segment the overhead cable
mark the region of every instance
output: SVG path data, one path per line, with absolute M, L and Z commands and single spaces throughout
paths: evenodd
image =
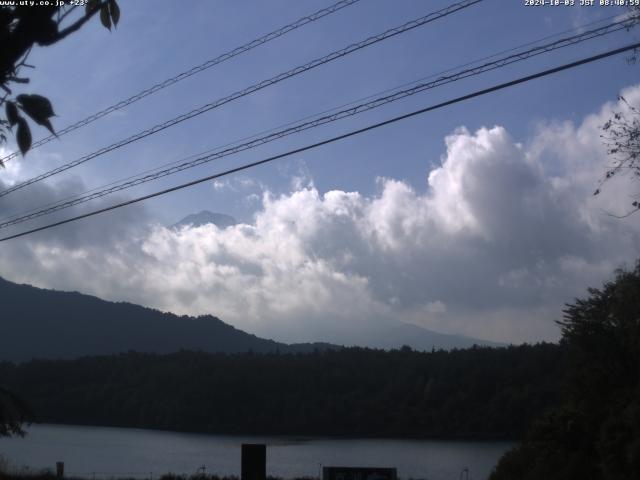
M 15 234 L 0 238 L 0 242 L 11 240 L 73 222 L 157 197 L 209 181 L 271 162 L 286 157 L 323 146 L 419 115 L 481 96 L 573 68 L 636 49 L 640 47 L 640 43 L 635 43 L 576 61 L 503 83 L 405 114 L 330 138 L 257 161 L 246 164 L 211 175 L 203 177 L 172 187 L 79 215 Z
M 485 0 L 463 0 L 442 9 L 383 32 L 314 60 L 303 65 L 299 66 L 207 104 L 126 138 L 37 176 L 16 184 L 0 192 L 0 198 L 15 191 L 75 167 L 104 154 L 164 130 L 235 100 L 292 77 L 350 54 L 364 48 L 452 14 L 458 11 L 469 7 Z
M 31 150 L 47 143 L 56 138 L 85 126 L 101 118 L 181 81 L 195 75 L 282 36 L 307 24 L 332 14 L 344 8 L 360 1 L 361 0 L 341 0 L 334 4 L 317 11 L 245 44 L 180 73 L 170 78 L 164 80 L 126 99 L 117 102 L 106 108 L 61 129 L 54 134 L 50 135 L 35 142 L 31 145 Z M 15 151 L 0 159 L 0 165 L 18 156 L 21 152 Z
M 118 192 L 228 156 L 266 144 L 284 137 L 365 112 L 427 90 L 500 68 L 546 53 L 606 35 L 627 28 L 628 20 L 624 20 L 526 50 L 478 66 L 440 77 L 433 81 L 421 83 L 405 89 L 308 121 L 299 123 L 284 129 L 211 153 L 198 156 L 194 159 L 185 161 L 160 170 L 119 183 L 113 183 L 100 189 L 95 189 L 89 193 L 33 210 L 29 213 L 4 219 L 0 223 L 0 229 L 5 228 Z

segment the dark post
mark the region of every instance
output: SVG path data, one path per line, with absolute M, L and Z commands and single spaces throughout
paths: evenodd
M 266 480 L 266 444 L 242 444 L 241 449 L 241 480 Z
M 62 479 L 64 476 L 64 462 L 60 461 L 56 462 L 56 476 L 58 479 Z

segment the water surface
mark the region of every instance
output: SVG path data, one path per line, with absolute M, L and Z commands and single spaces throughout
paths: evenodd
M 157 479 L 163 473 L 193 474 L 204 465 L 206 472 L 222 475 L 240 475 L 240 444 L 245 443 L 267 443 L 267 474 L 288 478 L 300 476 L 319 476 L 320 466 L 356 466 L 397 467 L 399 477 L 435 480 L 459 480 L 462 469 L 469 468 L 469 479 L 481 480 L 486 478 L 502 454 L 512 445 L 508 442 L 484 442 L 382 439 L 338 439 L 315 437 L 241 436 L 182 433 L 135 429 L 54 425 L 32 425 L 25 438 L 0 438 L 0 453 L 16 469 L 27 467 L 31 469 L 54 468 L 56 461 L 64 461 L 66 473 L 98 478 L 126 476 Z

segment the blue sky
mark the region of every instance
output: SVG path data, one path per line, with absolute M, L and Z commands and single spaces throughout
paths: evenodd
M 489 0 L 459 13 L 351 55 L 257 93 L 99 159 L 74 171 L 96 186 L 218 145 L 406 83 L 515 46 L 623 11 L 610 7 L 525 7 L 519 2 Z M 59 45 L 34 51 L 31 60 L 36 66 L 28 91 L 47 93 L 53 102 L 58 116 L 56 125 L 63 126 L 171 76 L 329 4 L 325 2 L 155 2 L 152 8 L 145 1 L 124 3 L 122 21 L 117 30 L 110 34 L 97 21 Z M 303 156 L 311 175 L 320 189 L 344 188 L 370 192 L 378 175 L 404 179 L 417 188 L 424 188 L 425 161 L 437 162 L 443 150 L 443 136 L 462 124 L 473 130 L 481 126 L 506 125 L 515 138 L 523 139 L 540 119 L 578 119 L 611 98 L 636 79 L 637 71 L 619 57 L 430 114 Z M 447 1 L 393 2 L 365 0 L 148 98 L 118 114 L 65 137 L 45 150 L 70 160 L 131 134 L 361 39 L 448 5 Z M 603 39 L 419 95 L 404 102 L 325 129 L 284 140 L 265 149 L 220 162 L 221 167 L 299 146 L 325 136 L 462 94 L 500 81 L 630 41 L 636 35 L 625 32 Z M 204 186 L 152 203 L 174 220 L 192 212 L 194 200 L 210 203 L 209 188 Z M 250 174 L 272 188 L 289 180 L 271 165 Z M 233 198 L 216 198 L 211 207 L 242 217 L 248 214 Z M 213 169 L 209 166 L 184 174 L 188 178 Z
M 405 283 L 410 261 L 392 253 L 396 242 L 380 248 L 390 256 L 381 262 L 364 247 L 340 240 L 341 227 L 328 239 L 297 231 L 294 244 L 310 257 L 289 272 L 293 297 L 305 298 L 299 272 L 310 261 L 339 276 L 376 305 L 362 311 L 337 308 L 326 328 L 316 328 L 328 306 L 319 301 L 297 302 L 286 312 L 272 306 L 279 302 L 267 292 L 284 284 L 268 284 L 264 259 L 218 259 L 210 252 L 198 258 L 199 248 L 236 241 L 243 232 L 194 232 L 184 245 L 157 229 L 203 209 L 230 214 L 267 241 L 258 225 L 285 210 L 301 217 L 314 200 L 327 209 L 326 192 L 356 193 L 362 205 L 346 207 L 356 224 L 381 225 L 371 207 L 387 195 L 408 195 L 427 209 L 453 203 L 452 217 L 410 234 L 414 219 L 408 217 L 399 228 L 404 235 L 450 234 L 466 214 L 460 210 L 465 198 L 438 201 L 429 174 L 447 163 L 462 144 L 493 142 L 537 165 L 530 171 L 545 170 L 540 179 L 556 188 L 559 181 L 576 182 L 585 193 L 605 167 L 603 154 L 591 160 L 588 180 L 569 168 L 571 154 L 561 150 L 571 143 L 561 135 L 572 135 L 578 142 L 598 134 L 588 115 L 596 115 L 624 89 L 637 83 L 639 69 L 618 56 L 415 118 L 235 176 L 147 202 L 124 213 L 91 220 L 64 231 L 80 233 L 108 228 L 115 239 L 89 247 L 80 240 L 69 243 L 63 232 L 42 233 L 20 247 L 20 266 L 6 256 L 0 259 L 0 276 L 53 288 L 77 289 L 116 300 L 129 300 L 180 313 L 212 313 L 243 328 L 287 340 L 332 339 L 339 325 L 375 317 L 412 322 L 437 330 L 507 341 L 532 341 L 558 337 L 552 321 L 560 316 L 559 307 L 625 261 L 633 263 L 637 219 L 594 227 L 592 219 L 578 225 L 562 239 L 539 232 L 546 225 L 566 225 L 569 220 L 549 214 L 531 224 L 540 246 L 517 254 L 505 265 L 490 260 L 502 247 L 487 237 L 479 215 L 465 225 L 484 239 L 479 244 L 464 243 L 464 253 L 429 251 L 429 240 L 412 244 L 424 272 Z M 617 7 L 525 7 L 521 1 L 487 0 L 465 10 L 280 83 L 92 161 L 31 190 L 17 192 L 0 208 L 4 216 L 72 192 L 96 187 L 168 162 L 550 35 L 625 12 Z M 122 16 L 119 27 L 110 33 L 95 21 L 56 46 L 34 50 L 29 60 L 36 66 L 26 92 L 46 94 L 57 112 L 54 124 L 58 129 L 177 73 L 330 4 L 326 1 L 143 1 L 121 2 Z M 124 137 L 359 40 L 449 5 L 448 1 L 363 1 L 184 81 L 15 160 L 0 175 L 7 184 L 36 175 Z M 423 93 L 409 99 L 149 184 L 119 197 L 141 194 L 258 159 L 520 76 L 638 40 L 638 31 L 625 31 Z M 204 300 L 223 273 L 205 274 L 219 267 L 240 268 L 253 262 L 261 273 L 237 285 L 254 289 L 261 302 L 228 301 L 229 292 L 211 303 Z M 127 264 L 119 242 L 128 235 L 139 243 L 138 288 L 109 273 L 109 265 Z M 461 264 L 451 269 L 444 291 L 434 285 L 447 276 L 435 258 L 448 256 L 482 264 L 465 279 L 455 276 L 474 268 Z M 541 278 L 528 281 L 528 292 L 504 291 L 504 279 L 534 274 Z M 605 254 L 608 238 L 593 233 L 613 230 L 626 239 L 616 255 Z M 510 176 L 503 185 L 515 187 L 502 193 L 497 205 L 519 201 L 519 187 Z M 43 262 L 39 248 L 66 259 L 64 267 Z M 550 281 L 572 285 L 552 297 L 544 288 Z M 174 283 L 195 273 L 203 288 Z M 587 225 L 591 228 L 583 246 L 569 245 Z M 165 287 L 151 282 L 159 267 L 169 280 Z M 582 265 L 582 272 L 567 274 L 567 262 Z M 503 289 L 483 292 L 484 278 Z M 336 244 L 331 254 L 309 244 Z M 335 252 L 357 258 L 346 267 Z M 456 311 L 456 304 L 474 295 L 479 298 Z M 132 231 L 130 224 L 149 225 L 149 232 Z M 599 215 L 606 206 L 594 205 L 589 215 Z M 529 319 L 515 325 L 507 319 L 519 316 Z M 382 283 L 388 267 L 399 270 Z M 483 322 L 468 320 L 475 308 Z M 88 282 L 87 271 L 103 271 Z M 575 210 L 570 222 L 587 215 Z M 173 267 L 167 258 L 182 258 Z

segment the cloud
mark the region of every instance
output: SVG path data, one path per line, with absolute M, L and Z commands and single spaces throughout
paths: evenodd
M 636 218 L 618 220 L 604 213 L 623 210 L 636 186 L 622 178 L 604 188 L 600 197 L 591 195 L 605 169 L 606 153 L 599 139 L 600 127 L 619 105 L 608 104 L 577 126 L 569 122 L 541 123 L 528 141 L 519 143 L 502 127 L 481 128 L 473 133 L 461 127 L 445 138 L 445 150 L 437 166 L 430 171 L 422 191 L 393 178 L 379 178 L 375 195 L 339 190 L 319 192 L 308 173 L 293 175 L 290 192 L 276 195 L 264 189 L 253 222 L 220 229 L 213 225 L 175 230 L 154 223 L 145 209 L 123 209 L 120 213 L 7 245 L 0 252 L 0 274 L 8 278 L 48 287 L 76 289 L 111 299 L 128 300 L 179 313 L 199 314 L 210 313 L 251 332 L 287 340 L 339 340 L 343 334 L 356 336 L 377 323 L 401 320 L 445 332 L 513 342 L 558 338 L 559 332 L 553 321 L 560 318 L 563 304 L 610 277 L 616 267 L 633 262 L 639 253 L 640 229 Z M 33 194 L 38 202 L 78 188 L 78 184 L 60 183 L 53 186 L 40 185 Z M 255 184 L 236 180 L 220 187 L 234 186 L 242 197 Z M 640 86 L 622 92 L 630 103 L 640 104 Z
M 213 180 L 212 183 L 214 190 L 218 191 L 231 188 L 231 184 L 227 181 L 217 180 Z
M 11 280 L 38 285 L 43 287 L 76 290 L 108 296 L 121 290 L 100 287 L 101 283 L 118 286 L 117 274 L 127 274 L 112 268 L 120 263 L 122 269 L 139 265 L 139 261 L 132 261 L 140 251 L 133 250 L 131 254 L 122 255 L 135 245 L 136 240 L 147 235 L 154 218 L 142 204 L 131 207 L 114 211 L 103 217 L 93 217 L 83 221 L 71 223 L 62 228 L 56 228 L 3 243 L 0 249 L 0 275 Z M 10 216 L 21 215 L 86 190 L 86 186 L 78 178 L 68 177 L 51 183 L 39 182 L 0 198 L 0 217 L 3 221 Z M 42 218 L 36 223 L 26 223 L 0 230 L 0 236 L 10 235 L 37 226 L 57 221 L 88 211 L 87 205 L 71 208 Z M 15 183 L 16 179 L 26 178 L 22 159 L 16 159 L 7 165 L 8 174 L 0 173 L 0 191 Z M 90 209 L 96 209 L 122 201 L 122 197 L 104 198 L 91 205 Z M 38 159 L 37 154 L 29 159 Z
M 244 189 L 252 189 L 257 188 L 264 189 L 265 187 L 261 184 L 257 182 L 253 179 L 248 177 L 238 176 L 240 177 L 236 177 L 221 179 L 216 179 L 211 182 L 212 186 L 215 191 L 225 191 L 237 192 Z

